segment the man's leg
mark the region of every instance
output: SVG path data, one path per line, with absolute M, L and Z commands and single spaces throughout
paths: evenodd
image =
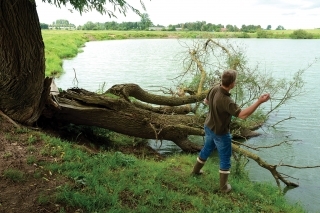
M 220 171 L 219 169 L 220 177 L 220 191 L 226 193 L 231 191 L 231 186 L 228 182 L 228 177 L 230 173 L 231 162 L 230 158 L 231 158 L 232 151 L 231 146 L 231 136 L 228 132 L 228 134 L 220 136 L 216 136 L 215 138 L 215 142 L 219 153 L 220 165 Z
M 213 140 L 214 133 L 207 127 L 206 126 L 204 127 L 205 133 L 205 142 L 204 146 L 200 152 L 195 165 L 193 169 L 192 174 L 202 174 L 201 168 L 203 167 L 207 159 L 215 148 L 216 148 L 216 146 Z

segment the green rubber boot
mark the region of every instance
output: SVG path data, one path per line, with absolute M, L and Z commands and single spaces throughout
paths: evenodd
M 224 193 L 226 193 L 230 192 L 232 188 L 231 189 L 231 185 L 228 182 L 228 177 L 230 173 L 230 171 L 227 171 L 219 170 L 220 176 L 220 191 Z
M 198 156 L 197 158 L 197 161 L 193 169 L 192 174 L 196 175 L 200 175 L 203 174 L 203 171 L 200 169 L 204 166 L 205 162 L 206 161 L 201 160 Z

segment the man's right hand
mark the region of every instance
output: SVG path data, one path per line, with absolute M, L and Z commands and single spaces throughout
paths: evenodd
M 269 100 L 270 98 L 270 94 L 264 94 L 260 96 L 258 100 L 260 102 L 258 103 L 263 103 Z

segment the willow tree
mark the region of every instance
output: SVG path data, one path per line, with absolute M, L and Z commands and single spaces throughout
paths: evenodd
M 42 37 L 39 19 L 37 13 L 35 0 L 8 0 L 0 1 L 0 97 L 0 110 L 17 122 L 30 125 L 37 121 L 43 110 L 50 91 L 50 79 L 45 79 L 45 66 L 44 43 Z M 74 9 L 82 13 L 89 10 L 96 10 L 101 13 L 111 16 L 115 16 L 114 11 L 117 11 L 125 15 L 130 8 L 135 14 L 141 15 L 139 11 L 123 0 L 70 1 L 66 0 L 43 0 L 43 2 L 56 5 L 57 7 L 64 6 L 68 3 L 72 5 Z M 143 2 L 140 1 L 143 8 L 144 8 Z

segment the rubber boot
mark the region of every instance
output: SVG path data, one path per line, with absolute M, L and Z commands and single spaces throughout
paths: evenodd
M 203 171 L 200 169 L 204 166 L 205 162 L 206 161 L 201 160 L 198 156 L 197 158 L 197 161 L 193 169 L 192 174 L 196 175 L 200 175 L 203 174 Z
M 224 193 L 226 193 L 230 192 L 232 188 L 231 189 L 231 185 L 228 182 L 228 177 L 230 173 L 230 171 L 227 171 L 219 170 L 220 176 L 220 191 Z

